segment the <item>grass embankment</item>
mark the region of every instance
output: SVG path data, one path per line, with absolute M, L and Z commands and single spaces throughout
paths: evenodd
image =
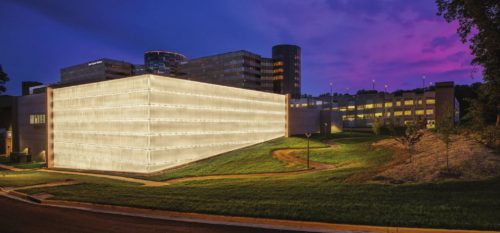
M 182 177 L 214 175 L 263 173 L 270 172 L 283 172 L 301 170 L 307 168 L 301 165 L 289 167 L 283 162 L 275 158 L 270 155 L 273 150 L 283 148 L 305 148 L 307 145 L 307 139 L 298 137 L 291 137 L 289 138 L 280 138 L 248 147 L 238 150 L 229 152 L 184 166 L 157 174 L 145 176 L 136 175 L 132 175 L 132 177 L 158 181 Z M 325 147 L 326 145 L 315 139 L 310 139 L 310 147 Z
M 389 160 L 392 156 L 392 152 L 388 150 L 376 149 L 371 146 L 372 143 L 380 139 L 386 137 L 380 136 L 376 137 L 366 133 L 362 134 L 358 133 L 356 137 L 351 134 L 339 135 L 332 140 L 330 138 L 330 143 L 333 143 L 333 148 L 323 148 L 310 150 L 310 160 L 318 162 L 334 164 L 341 167 L 370 168 L 380 166 Z M 307 155 L 307 150 L 294 152 L 293 155 L 306 159 Z
M 382 152 L 370 152 L 370 137 L 361 138 L 341 139 L 336 135 L 338 148 L 318 149 L 310 158 L 336 163 L 339 168 L 335 170 L 329 170 L 285 177 L 278 177 L 195 181 L 160 187 L 140 187 L 121 182 L 103 181 L 107 179 L 89 179 L 84 183 L 76 185 L 25 190 L 30 193 L 46 192 L 54 195 L 57 199 L 160 209 L 190 212 L 317 221 L 341 223 L 419 227 L 475 229 L 489 229 L 500 230 L 500 178 L 473 182 L 458 181 L 429 184 L 389 185 L 346 182 L 350 177 L 370 169 L 375 169 L 383 162 L 376 157 L 390 157 L 386 154 L 377 155 Z M 251 164 L 254 153 L 249 153 L 240 158 Z M 273 142 L 259 149 L 264 152 L 277 143 Z M 0 186 L 4 185 L 5 179 L 0 176 Z M 229 164 L 237 162 L 225 157 Z M 236 163 L 228 168 L 237 170 Z M 221 167 L 226 164 L 219 161 Z
M 0 170 L 0 187 L 17 187 L 28 186 L 47 183 L 64 181 L 69 179 L 78 181 L 84 183 L 118 185 L 123 187 L 128 186 L 133 187 L 138 186 L 137 184 L 126 182 L 112 180 L 95 177 L 74 175 L 51 173 L 40 172 L 35 170 L 21 171 L 16 172 L 7 170 Z

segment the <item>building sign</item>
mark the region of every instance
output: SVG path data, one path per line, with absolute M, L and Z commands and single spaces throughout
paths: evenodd
M 94 65 L 101 64 L 102 63 L 101 59 L 100 61 L 97 61 L 88 63 L 88 66 L 93 66 Z
M 30 114 L 29 123 L 32 125 L 45 124 L 46 122 L 46 115 L 44 114 Z

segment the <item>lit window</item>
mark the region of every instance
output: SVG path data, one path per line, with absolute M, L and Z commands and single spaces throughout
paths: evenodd
M 303 103 L 302 105 L 301 103 L 302 107 L 307 107 L 309 105 L 307 103 Z
M 356 107 L 354 105 L 350 105 L 349 104 L 348 109 L 354 109 Z
M 417 101 L 418 105 L 422 105 L 423 103 L 424 102 L 420 99 Z
M 375 112 L 375 117 L 382 117 L 383 113 L 379 112 L 377 112 L 376 114 Z
M 410 106 L 414 105 L 414 101 L 412 100 L 405 100 L 404 103 L 405 106 Z
M 386 117 L 390 117 L 391 116 L 391 112 L 386 112 Z
M 394 116 L 402 116 L 403 112 L 401 111 L 395 111 L 394 114 Z
M 362 114 L 358 114 L 357 117 L 360 118 L 364 118 L 364 115 Z
M 417 115 L 424 115 L 424 110 L 416 110 L 415 113 Z
M 383 108 L 383 103 L 378 103 L 374 106 L 377 108 Z
M 345 109 L 347 108 L 344 107 L 340 108 L 341 113 L 342 112 L 345 112 L 347 110 Z
M 372 104 L 366 104 L 365 107 L 367 109 L 371 109 L 375 106 Z
M 406 110 L 405 112 L 404 110 L 404 115 L 407 116 L 411 115 L 412 113 L 412 111 L 410 110 Z
M 426 99 L 426 104 L 435 104 L 435 99 Z
M 364 110 L 364 106 L 362 105 L 358 105 L 357 108 L 359 110 Z
M 45 124 L 46 123 L 45 114 L 30 114 L 29 123 L 33 125 L 41 124 Z
M 385 105 L 386 108 L 394 106 L 393 105 L 393 103 L 391 102 L 386 102 Z
M 401 101 L 396 101 L 396 106 L 401 106 Z
M 290 104 L 290 107 L 294 107 L 294 105 L 292 104 Z
M 426 111 L 426 115 L 430 115 L 434 114 L 434 110 L 432 109 L 427 109 Z

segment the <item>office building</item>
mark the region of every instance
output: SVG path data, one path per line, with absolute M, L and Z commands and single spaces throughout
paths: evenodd
M 147 173 L 158 171 L 216 155 L 222 153 L 287 135 L 287 100 L 285 95 L 248 90 L 147 74 L 139 76 L 52 89 L 48 88 L 47 101 L 49 108 L 46 121 L 48 135 L 48 167 Z
M 439 121 L 444 120 L 450 120 L 457 123 L 459 119 L 459 105 L 454 95 L 454 86 L 453 82 L 437 82 L 434 90 L 429 90 L 422 92 L 378 93 L 372 94 L 344 95 L 334 96 L 320 102 L 314 101 L 306 102 L 302 99 L 298 100 L 293 100 L 289 103 L 291 108 L 316 108 L 320 106 L 324 110 L 332 110 L 333 113 L 342 116 L 342 128 L 359 128 L 370 127 L 375 119 L 384 124 L 392 123 L 396 126 L 404 126 L 408 124 L 415 124 L 418 122 L 423 122 L 427 128 L 435 128 Z M 329 103 L 331 98 L 333 104 Z
M 190 80 L 228 86 L 256 90 L 261 90 L 261 56 L 244 50 L 232 52 L 203 57 L 190 60 L 185 64 L 181 66 L 182 78 Z
M 64 68 L 60 72 L 61 78 L 60 85 L 70 85 L 94 82 L 116 79 L 126 77 L 133 75 L 133 66 L 131 63 L 104 58 L 105 59 L 101 59 L 85 63 Z
M 274 61 L 274 92 L 281 94 L 290 94 L 292 98 L 296 99 L 301 97 L 301 50 L 299 46 L 293 45 L 281 44 L 283 45 L 277 45 L 272 47 L 272 57 Z
M 274 72 L 274 60 L 271 58 L 261 58 L 261 91 L 269 92 L 273 93 L 274 91 L 274 86 L 273 82 L 274 76 L 273 70 Z
M 154 51 L 146 51 L 144 54 L 144 61 L 145 73 L 153 74 L 157 75 L 173 77 L 179 76 L 179 70 L 178 72 L 179 65 L 183 64 L 187 59 L 185 56 L 179 53 L 168 51 L 156 50 Z

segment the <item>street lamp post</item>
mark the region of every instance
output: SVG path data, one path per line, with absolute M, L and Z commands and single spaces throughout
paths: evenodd
M 310 165 L 309 158 L 310 152 L 309 139 L 311 135 L 311 133 L 305 133 L 305 135 L 307 138 L 307 169 L 309 169 Z
M 424 74 L 422 77 L 422 87 L 425 91 L 425 83 L 426 77 Z
M 372 79 L 372 90 L 375 90 L 375 79 Z
M 385 93 L 387 93 L 388 85 L 386 84 L 385 83 L 384 88 Z
M 333 88 L 332 90 L 333 83 L 331 82 L 329 83 L 330 87 L 330 110 L 332 110 L 333 106 Z

